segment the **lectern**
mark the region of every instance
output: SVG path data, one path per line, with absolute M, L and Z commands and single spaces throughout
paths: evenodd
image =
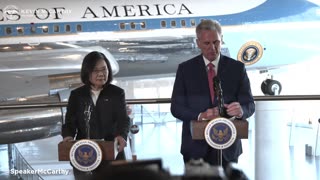
M 222 150 L 231 146 L 234 142 L 236 138 L 241 139 L 248 139 L 248 120 L 231 120 L 223 117 L 219 117 L 212 120 L 200 121 L 194 121 L 196 120 L 191 121 L 191 131 L 192 139 L 197 140 L 201 140 L 205 139 L 210 146 L 218 150 L 218 164 L 222 167 Z M 223 129 L 220 128 L 223 127 Z
M 206 120 L 200 121 L 193 120 L 192 122 L 191 120 L 191 128 L 192 138 L 196 140 L 201 140 L 205 139 L 204 135 L 204 131 L 207 125 L 210 120 Z M 237 138 L 240 139 L 248 139 L 248 124 L 249 124 L 247 120 L 231 120 L 235 126 L 237 131 Z
M 96 140 L 90 139 L 96 142 L 99 146 L 102 152 L 102 160 L 114 160 L 117 154 L 117 152 L 113 141 Z M 71 147 L 78 141 L 71 141 L 63 142 L 63 141 L 58 144 L 58 157 L 59 161 L 70 161 L 70 157 L 69 154 Z

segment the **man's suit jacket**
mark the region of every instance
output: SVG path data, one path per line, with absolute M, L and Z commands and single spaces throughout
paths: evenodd
M 174 85 L 171 101 L 171 111 L 173 116 L 183 121 L 181 153 L 191 158 L 200 158 L 204 157 L 208 150 L 209 146 L 205 140 L 192 140 L 190 129 L 190 120 L 197 120 L 199 114 L 210 108 L 217 106 L 217 100 L 215 96 L 215 103 L 212 104 L 211 100 L 206 66 L 202 55 L 198 56 L 179 64 Z M 221 55 L 218 67 L 218 73 L 217 75 L 220 79 L 224 97 L 224 103 L 228 104 L 232 102 L 239 102 L 243 110 L 243 119 L 250 117 L 255 112 L 255 106 L 250 87 L 250 83 L 243 63 L 237 61 L 225 56 Z M 241 141 L 237 139 L 233 145 L 223 151 L 224 158 L 228 161 L 235 159 L 242 153 Z
M 89 103 L 93 108 L 90 120 L 90 139 L 103 139 L 109 141 L 113 141 L 115 136 L 121 135 L 126 140 L 128 135 L 130 122 L 126 110 L 125 97 L 124 90 L 114 85 L 109 84 L 101 91 L 95 106 L 94 105 L 91 97 L 90 86 L 85 85 L 76 89 L 71 92 L 68 103 L 65 122 L 62 127 L 62 136 L 65 137 L 67 136 L 76 137 L 77 140 L 86 138 L 86 126 L 84 112 Z

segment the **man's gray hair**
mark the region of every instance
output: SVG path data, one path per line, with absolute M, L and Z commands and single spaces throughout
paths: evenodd
M 204 30 L 211 30 L 216 31 L 220 34 L 218 35 L 222 35 L 222 31 L 221 26 L 219 22 L 215 20 L 203 20 L 197 25 L 196 30 L 197 39 L 199 36 L 201 31 Z

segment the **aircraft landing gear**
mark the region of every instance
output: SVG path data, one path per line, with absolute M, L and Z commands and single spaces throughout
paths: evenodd
M 279 81 L 274 80 L 270 79 L 266 79 L 266 80 L 262 82 L 261 87 L 262 92 L 266 95 L 279 95 L 281 91 L 282 87 Z

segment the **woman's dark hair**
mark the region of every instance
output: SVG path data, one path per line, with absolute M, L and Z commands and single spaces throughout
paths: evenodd
M 96 51 L 92 51 L 94 52 L 91 52 L 85 56 L 83 62 L 82 61 L 81 74 L 81 80 L 84 84 L 89 85 L 91 85 L 89 78 L 94 69 L 94 68 L 99 60 L 103 59 L 106 62 L 108 70 L 108 79 L 106 83 L 104 84 L 106 85 L 110 84 L 113 79 L 113 76 L 111 66 L 109 61 L 103 53 Z

